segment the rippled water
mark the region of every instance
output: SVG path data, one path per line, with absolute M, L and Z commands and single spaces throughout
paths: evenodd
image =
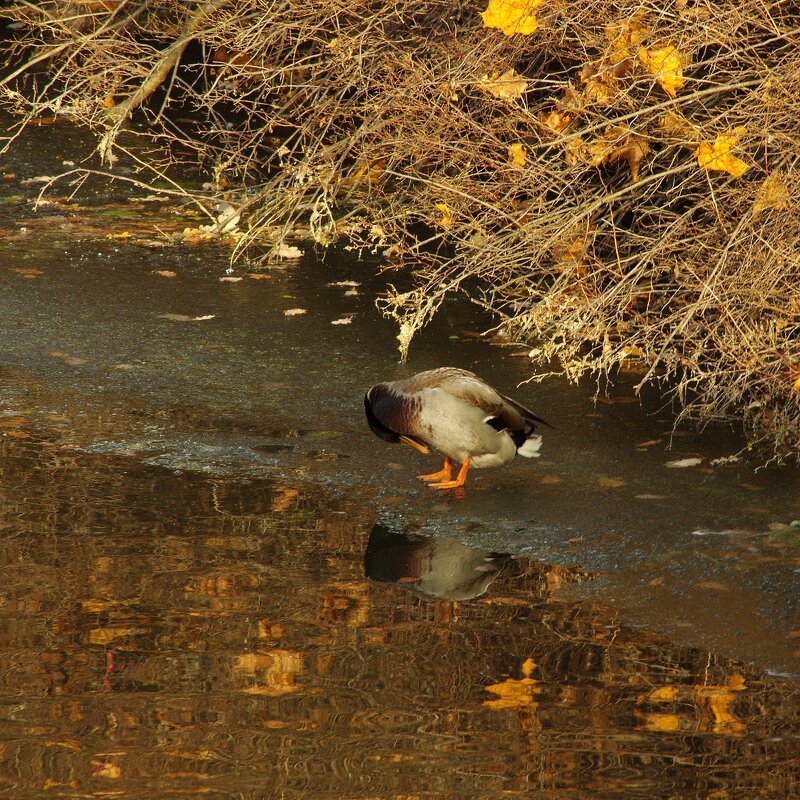
M 243 481 L 171 472 L 126 458 L 82 454 L 51 437 L 3 438 L 0 451 L 0 792 L 9 797 L 411 798 L 415 797 L 788 798 L 798 791 L 800 698 L 795 684 L 619 624 L 616 613 L 596 604 L 558 602 L 559 587 L 588 577 L 556 566 L 464 547 L 454 541 L 400 535 L 374 521 L 370 507 L 351 492 L 340 496 L 311 484 L 281 480 Z

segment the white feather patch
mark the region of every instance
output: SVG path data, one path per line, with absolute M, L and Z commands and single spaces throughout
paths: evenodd
M 542 442 L 542 436 L 538 434 L 533 434 L 526 439 L 526 440 L 517 450 L 518 455 L 528 458 L 540 456 L 539 450 Z

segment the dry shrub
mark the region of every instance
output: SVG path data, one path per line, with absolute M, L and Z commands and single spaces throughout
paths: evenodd
M 397 268 L 410 267 L 415 280 L 411 291 L 391 293 L 382 309 L 398 321 L 402 353 L 450 292 L 463 292 L 498 315 L 505 336 L 533 344 L 534 364 L 560 367 L 572 379 L 640 361 L 644 380 L 662 380 L 681 402 L 682 415 L 705 421 L 727 418 L 742 420 L 753 441 L 779 457 L 796 457 L 800 428 L 798 133 L 800 129 L 800 7 L 793 2 L 678 0 L 653 5 L 603 0 L 545 0 L 536 10 L 540 27 L 529 36 L 481 27 L 483 5 L 453 0 L 226 2 L 55 2 L 14 7 L 22 27 L 13 46 L 20 66 L 2 83 L 4 102 L 26 120 L 57 109 L 98 130 L 101 156 L 109 161 L 131 112 L 141 113 L 165 158 L 148 157 L 146 166 L 161 174 L 176 160 L 196 160 L 248 214 L 242 247 L 268 234 L 274 240 L 305 234 L 325 245 L 343 236 L 354 246 L 386 254 Z M 192 111 L 192 131 L 177 123 L 169 107 Z

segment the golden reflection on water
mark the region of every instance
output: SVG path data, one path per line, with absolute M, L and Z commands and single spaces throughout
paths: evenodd
M 409 798 L 414 797 L 787 798 L 798 792 L 798 687 L 706 653 L 619 626 L 608 608 L 557 602 L 559 584 L 584 577 L 559 568 L 468 549 L 454 542 L 399 536 L 373 524 L 371 507 L 357 497 L 332 499 L 319 488 L 286 482 L 245 484 L 139 466 L 134 460 L 84 456 L 44 441 L 3 437 L 0 455 L 0 615 L 0 792 L 9 797 Z

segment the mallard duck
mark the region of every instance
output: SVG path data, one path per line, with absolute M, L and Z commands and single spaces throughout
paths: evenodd
M 436 489 L 453 489 L 464 485 L 469 468 L 486 468 L 500 466 L 509 462 L 518 454 L 525 457 L 538 457 L 542 437 L 535 433 L 536 423 L 547 424 L 522 405 L 498 392 L 478 376 L 468 371 L 452 367 L 443 367 L 418 373 L 407 379 L 377 384 L 367 391 L 364 400 L 368 423 L 374 433 L 388 442 L 407 444 L 426 454 L 433 448 L 444 454 L 444 466 L 439 472 L 417 476 Z M 462 465 L 453 479 L 453 462 Z

